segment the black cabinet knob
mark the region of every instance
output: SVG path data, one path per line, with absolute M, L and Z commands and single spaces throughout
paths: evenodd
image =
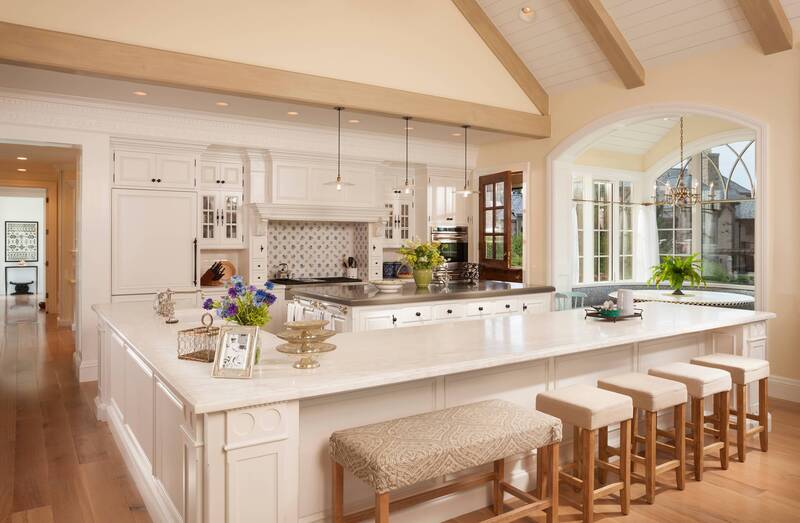
M 159 178 L 156 180 L 158 183 L 161 183 L 162 180 Z
M 522 311 L 526 311 L 528 308 L 528 306 L 527 305 L 523 305 L 522 309 L 524 310 Z
M 484 307 L 478 307 L 478 311 L 481 312 L 484 310 Z
M 226 183 L 225 180 L 222 180 L 221 182 L 222 184 Z
M 155 180 L 157 179 L 153 178 L 152 177 L 151 182 L 155 183 L 157 181 Z
M 421 316 L 421 312 L 417 312 L 414 314 L 418 317 L 419 317 Z
M 215 184 L 216 183 L 218 184 L 221 183 L 220 180 L 216 180 Z
M 510 309 L 510 304 L 506 304 L 505 307 L 506 309 Z
M 392 319 L 393 324 L 397 322 L 397 319 L 393 314 Z
M 448 313 L 446 314 L 451 314 L 454 312 L 450 309 L 449 308 L 446 312 Z

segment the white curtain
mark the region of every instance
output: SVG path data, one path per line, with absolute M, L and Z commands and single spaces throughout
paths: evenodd
M 573 240 L 571 243 L 571 249 L 572 271 L 570 284 L 579 281 L 579 277 L 583 269 L 580 265 L 579 260 L 579 246 L 577 212 L 575 204 L 574 206 L 573 204 L 570 215 L 570 229 Z
M 656 206 L 638 206 L 636 238 L 636 253 L 635 272 L 634 277 L 636 281 L 646 282 L 650 277 L 651 271 L 651 267 L 659 263 L 658 236 L 656 222 Z

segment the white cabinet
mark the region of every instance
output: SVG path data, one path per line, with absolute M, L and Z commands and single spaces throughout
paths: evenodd
M 428 187 L 428 212 L 430 225 L 442 225 L 446 224 L 459 225 L 467 225 L 468 207 L 470 199 L 457 195 L 456 191 L 463 188 L 463 178 L 448 176 L 430 176 Z
M 199 170 L 200 188 L 211 189 L 226 189 L 239 188 L 243 187 L 243 174 L 244 170 L 242 162 L 228 161 L 220 161 L 201 159 L 199 166 Z
M 152 416 L 153 396 L 153 374 L 150 369 L 134 351 L 126 347 L 125 352 L 125 400 L 123 412 L 125 424 L 132 433 L 147 460 L 151 463 L 153 462 L 153 420 Z
M 196 155 L 192 152 L 179 153 L 154 152 L 120 149 L 114 149 L 113 158 L 113 175 L 114 185 L 118 187 L 144 187 L 160 189 L 194 189 L 196 182 Z
M 402 246 L 406 242 L 412 239 L 414 227 L 414 209 L 413 198 L 409 195 L 401 195 L 389 196 L 384 205 L 387 214 L 387 218 L 384 225 L 383 246 L 386 248 L 397 248 Z
M 552 294 L 542 294 L 529 297 L 525 297 L 521 302 L 521 308 L 523 313 L 529 314 L 533 314 L 552 311 Z
M 244 234 L 242 224 L 242 215 L 243 193 L 239 191 L 200 191 L 199 196 L 199 225 L 198 242 L 202 247 L 217 248 L 237 248 L 244 247 Z
M 184 405 L 173 392 L 164 384 L 156 379 L 155 389 L 154 414 L 155 426 L 154 438 L 155 450 L 155 461 L 153 465 L 154 475 L 161 485 L 175 508 L 179 511 L 179 516 L 184 517 L 184 469 L 185 471 L 183 440 L 181 426 L 184 422 Z
M 112 295 L 144 294 L 156 292 L 168 288 L 178 291 L 195 290 L 197 281 L 196 272 L 197 253 L 196 249 L 197 211 L 196 193 L 179 191 L 153 191 L 129 189 L 112 189 Z
M 397 320 L 397 318 L 393 310 L 379 310 L 375 311 L 367 312 L 361 315 L 359 329 L 361 331 L 366 331 L 382 329 L 389 329 L 395 327 Z

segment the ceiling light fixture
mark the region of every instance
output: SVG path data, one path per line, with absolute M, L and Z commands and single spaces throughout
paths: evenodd
M 360 120 L 356 119 L 350 119 L 349 118 L 348 123 L 352 124 L 356 124 L 360 123 Z
M 459 137 L 462 136 L 462 133 L 456 132 L 452 133 L 451 132 L 451 136 L 455 137 Z
M 17 171 L 21 172 L 25 172 L 28 170 L 24 168 L 18 168 Z
M 298 116 L 299 114 L 299 112 L 295 111 L 288 111 L 287 114 L 289 116 Z
M 345 186 L 353 186 L 354 184 L 342 181 L 341 172 L 341 112 L 345 109 L 342 107 L 335 107 L 337 114 L 337 176 L 335 181 L 327 182 L 323 185 L 334 185 L 337 191 L 339 191 Z
M 409 131 L 413 131 L 414 129 L 415 128 L 407 125 L 406 124 L 405 130 Z
M 530 6 L 525 6 L 520 9 L 519 13 L 519 17 L 522 21 L 527 22 L 531 22 L 535 17 L 535 12 Z
M 29 160 L 28 159 L 28 157 L 23 156 L 19 156 L 15 158 L 18 160 L 23 161 Z
M 664 201 L 659 202 L 657 192 L 653 197 L 656 204 L 660 205 L 684 206 L 701 203 L 701 194 L 697 192 L 697 182 L 694 182 L 692 190 L 686 186 L 685 179 L 686 167 L 689 165 L 684 165 L 684 120 L 682 116 L 680 118 L 680 140 L 679 144 L 680 148 L 679 172 L 674 189 L 667 181 L 665 189 Z
M 409 174 L 409 130 L 414 129 L 408 124 L 411 119 L 409 116 L 404 116 L 405 124 L 404 128 L 405 130 L 405 180 L 403 185 L 394 189 L 395 193 L 400 194 L 398 193 L 411 194 L 412 192 L 412 186 L 410 185 Z
M 143 97 L 148 95 L 148 93 L 143 91 L 133 91 L 133 93 L 134 95 Z
M 463 135 L 464 133 L 464 184 L 463 189 L 455 192 L 465 198 L 477 193 L 469 188 L 468 173 L 467 157 L 468 133 L 469 125 L 462 126 L 464 130 Z
M 217 106 L 222 107 L 228 107 L 229 105 L 229 103 L 224 101 L 218 101 L 214 104 Z

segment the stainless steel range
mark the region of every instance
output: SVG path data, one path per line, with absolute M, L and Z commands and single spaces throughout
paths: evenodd
M 468 226 L 456 226 L 445 225 L 441 226 L 433 226 L 431 233 L 431 240 L 440 243 L 440 251 L 446 260 L 446 268 L 452 280 L 457 280 L 461 279 L 464 266 L 468 262 L 469 244 Z

